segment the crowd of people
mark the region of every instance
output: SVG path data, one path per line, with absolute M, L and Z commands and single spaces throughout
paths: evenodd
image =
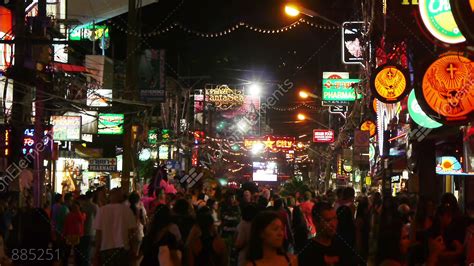
M 474 204 L 468 204 L 464 213 L 453 194 L 444 194 L 439 202 L 425 198 L 405 195 L 383 198 L 380 193 L 363 191 L 357 195 L 352 187 L 341 188 L 318 195 L 310 191 L 283 196 L 267 188 L 224 189 L 218 193 L 195 189 L 187 190 L 180 187 L 170 194 L 158 186 L 151 193 L 134 192 L 127 194 L 120 187 L 109 191 L 103 187 L 82 195 L 52 195 L 52 203 L 45 204 L 44 208 L 32 208 L 32 202 L 27 201 L 21 209 L 13 198 L 3 198 L 0 202 L 0 265 L 170 265 L 209 266 L 314 265 L 468 265 L 474 262 Z M 38 253 L 47 251 L 54 255 L 49 259 L 39 260 Z

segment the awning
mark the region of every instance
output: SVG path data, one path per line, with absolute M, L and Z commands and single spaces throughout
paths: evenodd
M 84 66 L 67 64 L 63 63 L 55 62 L 53 63 L 54 71 L 59 71 L 71 73 L 81 73 L 88 72 L 86 67 Z
M 98 23 L 100 22 L 128 12 L 128 0 L 90 0 L 86 1 L 82 0 L 67 0 L 67 19 L 75 19 L 79 20 L 83 24 L 91 23 L 93 22 Z M 142 0 L 142 7 L 153 3 L 158 2 L 157 0 Z

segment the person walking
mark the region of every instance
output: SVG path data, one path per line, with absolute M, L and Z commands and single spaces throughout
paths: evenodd
M 76 265 L 79 265 L 80 257 L 84 255 L 80 253 L 79 247 L 80 240 L 84 233 L 84 223 L 86 219 L 86 213 L 81 212 L 79 202 L 74 202 L 71 206 L 71 210 L 66 217 L 65 222 L 64 230 L 64 234 L 66 241 L 67 248 L 66 251 L 66 266 L 71 250 L 73 248 Z
M 94 221 L 94 227 L 96 230 L 96 241 L 94 261 L 100 263 L 100 265 L 108 265 L 129 266 L 131 263 L 131 255 L 136 248 L 134 245 L 135 241 L 134 240 L 137 235 L 137 227 L 136 220 L 130 208 L 124 204 L 124 195 L 121 188 L 116 188 L 110 191 L 110 203 L 100 208 Z
M 294 266 L 298 266 L 298 260 L 296 256 L 286 253 L 283 248 L 284 242 L 284 225 L 279 215 L 273 211 L 263 211 L 256 216 L 252 222 L 251 231 L 251 236 L 249 242 L 249 248 L 247 258 L 248 261 L 246 266 L 259 266 L 264 265 L 285 266 L 289 265 Z
M 89 265 L 91 260 L 92 246 L 94 242 L 95 235 L 95 231 L 93 228 L 93 222 L 97 214 L 99 207 L 93 201 L 93 192 L 89 191 L 80 199 L 81 210 L 85 213 L 86 217 L 84 224 L 84 233 L 80 240 L 79 246 L 78 248 L 81 256 L 76 257 L 77 264 L 81 266 L 85 266 Z

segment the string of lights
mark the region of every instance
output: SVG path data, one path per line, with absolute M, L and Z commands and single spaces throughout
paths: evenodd
M 270 29 L 268 28 L 261 28 L 250 24 L 246 22 L 239 22 L 223 30 L 215 32 L 206 32 L 198 31 L 184 25 L 179 22 L 175 22 L 169 25 L 162 29 L 158 29 L 148 33 L 142 33 L 135 31 L 130 30 L 123 26 L 116 23 L 111 20 L 108 21 L 108 23 L 117 29 L 127 34 L 142 37 L 151 37 L 160 35 L 165 34 L 175 29 L 179 29 L 184 32 L 190 34 L 194 35 L 198 37 L 209 38 L 215 38 L 225 36 L 234 32 L 240 29 L 244 29 L 252 31 L 263 34 L 278 34 L 286 32 L 295 28 L 303 24 L 316 28 L 324 30 L 337 30 L 338 27 L 322 24 L 320 24 L 305 20 L 303 17 L 298 20 L 288 25 L 283 27 Z

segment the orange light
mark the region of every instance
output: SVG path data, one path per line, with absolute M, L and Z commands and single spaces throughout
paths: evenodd
M 297 116 L 297 119 L 301 121 L 302 121 L 306 120 L 306 116 L 303 114 L 299 113 Z
M 304 99 L 307 99 L 309 96 L 308 92 L 302 90 L 302 91 L 299 92 L 299 96 Z
M 300 13 L 300 11 L 293 5 L 286 5 L 285 8 L 285 12 L 288 16 L 295 17 L 299 15 Z

